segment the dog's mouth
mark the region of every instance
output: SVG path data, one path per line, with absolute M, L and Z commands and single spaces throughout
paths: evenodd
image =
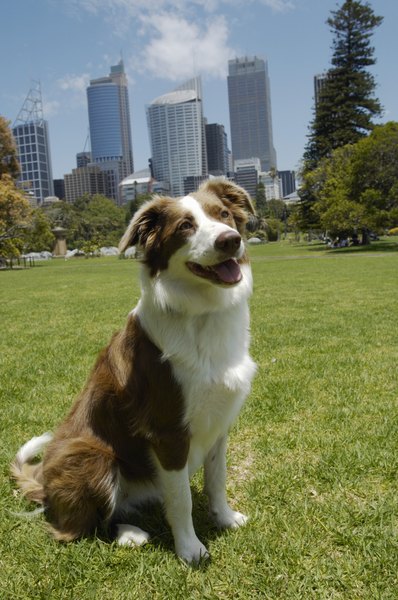
M 242 278 L 242 274 L 239 263 L 235 259 L 231 258 L 223 262 L 209 266 L 203 266 L 193 262 L 186 262 L 187 266 L 194 275 L 207 279 L 214 283 L 228 285 L 234 285 L 240 282 Z

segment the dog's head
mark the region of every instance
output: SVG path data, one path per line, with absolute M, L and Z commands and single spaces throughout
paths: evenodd
M 201 186 L 197 192 L 179 199 L 156 197 L 141 207 L 134 216 L 118 247 L 123 251 L 129 246 L 138 245 L 143 253 L 143 261 L 147 266 L 152 277 L 164 271 L 171 270 L 179 278 L 198 279 L 213 285 L 226 287 L 235 286 L 242 278 L 241 265 L 245 260 L 245 248 L 243 239 L 247 220 L 254 210 L 248 195 L 242 188 L 225 180 L 218 179 L 208 181 Z

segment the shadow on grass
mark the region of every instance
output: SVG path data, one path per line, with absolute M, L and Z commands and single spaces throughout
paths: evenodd
M 319 252 L 323 250 L 327 255 L 336 254 L 374 253 L 391 252 L 398 252 L 398 242 L 389 240 L 379 240 L 381 241 L 376 241 L 364 246 L 353 246 L 342 248 L 330 248 L 322 243 L 318 243 L 307 246 L 308 252 Z
M 142 529 L 150 534 L 150 545 L 162 552 L 175 555 L 174 546 L 174 542 L 171 530 L 167 523 L 162 506 L 158 503 L 148 504 L 141 507 L 136 511 L 127 516 L 123 522 L 131 524 Z M 210 542 L 218 538 L 219 536 L 228 535 L 228 530 L 220 530 L 215 527 L 208 513 L 208 506 L 206 494 L 198 492 L 195 488 L 191 488 L 193 508 L 193 518 L 195 530 L 198 537 L 207 548 Z M 91 536 L 91 540 L 96 537 L 105 542 L 110 544 L 115 542 L 117 520 L 108 531 L 98 530 Z M 191 567 L 201 570 L 206 570 L 211 563 L 211 556 L 210 559 L 204 560 L 196 565 L 191 565 Z
M 364 246 L 354 246 L 346 248 L 341 248 L 329 249 L 328 253 L 340 253 L 344 254 L 357 253 L 387 252 L 398 252 L 398 243 L 394 241 L 384 240 L 379 240 L 381 241 L 376 241 Z

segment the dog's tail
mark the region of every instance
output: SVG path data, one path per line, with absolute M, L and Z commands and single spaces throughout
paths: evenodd
M 42 463 L 31 464 L 31 462 L 43 449 L 50 441 L 52 437 L 51 433 L 44 433 L 43 435 L 33 438 L 24 444 L 19 450 L 11 466 L 11 473 L 17 484 L 26 498 L 39 504 L 43 504 L 44 500 L 44 493 L 42 481 Z

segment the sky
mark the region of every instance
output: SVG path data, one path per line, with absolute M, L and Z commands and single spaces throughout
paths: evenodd
M 89 80 L 108 75 L 111 67 L 123 58 L 128 79 L 135 171 L 147 167 L 150 151 L 146 120 L 146 106 L 157 97 L 170 91 L 194 75 L 202 75 L 204 114 L 209 123 L 217 122 L 225 126 L 230 141 L 227 84 L 228 59 L 256 55 L 267 60 L 270 79 L 273 129 L 278 170 L 297 170 L 305 146 L 313 109 L 313 76 L 330 67 L 332 38 L 326 19 L 344 0 L 327 0 L 12 0 L 0 0 L 0 113 L 13 124 L 34 81 L 40 81 L 43 99 L 44 116 L 49 123 L 53 178 L 61 178 L 76 166 L 76 153 L 87 150 L 88 122 L 86 91 Z M 376 14 L 385 18 L 371 39 L 377 62 L 371 70 L 377 81 L 376 95 L 385 109 L 381 122 L 398 119 L 398 79 L 396 66 L 398 57 L 398 0 L 372 0 L 370 4 Z

